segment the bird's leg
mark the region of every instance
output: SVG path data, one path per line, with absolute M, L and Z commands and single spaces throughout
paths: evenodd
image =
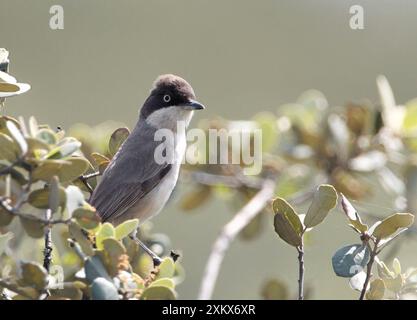
M 136 230 L 130 234 L 130 238 L 136 242 L 148 255 L 152 258 L 154 266 L 155 267 L 160 265 L 162 261 L 162 259 L 150 249 L 140 240 L 138 239 L 137 234 L 137 230 Z

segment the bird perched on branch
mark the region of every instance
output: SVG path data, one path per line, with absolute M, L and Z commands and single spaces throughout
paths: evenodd
M 177 182 L 180 166 L 185 153 L 186 145 L 186 136 L 185 129 L 191 120 L 194 110 L 204 109 L 203 105 L 195 100 L 195 94 L 189 83 L 180 77 L 170 74 L 159 76 L 155 82 L 149 96 L 142 106 L 139 119 L 134 129 L 115 155 L 105 171 L 99 184 L 94 191 L 89 202 L 96 208 L 103 221 L 111 222 L 116 225 L 128 219 L 137 218 L 142 222 L 158 214 L 167 202 Z M 160 135 L 172 132 L 176 139 L 166 139 L 160 142 Z M 160 149 L 165 149 L 164 161 L 157 159 Z

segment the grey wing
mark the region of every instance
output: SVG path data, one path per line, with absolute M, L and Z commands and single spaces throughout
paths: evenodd
M 135 128 L 131 134 L 114 157 L 104 173 L 101 181 L 94 191 L 89 203 L 94 206 L 103 221 L 112 220 L 124 213 L 158 185 L 161 180 L 171 169 L 171 164 L 166 163 L 160 164 L 155 161 L 154 156 L 154 150 L 161 143 L 153 141 L 154 130 L 145 124 Z

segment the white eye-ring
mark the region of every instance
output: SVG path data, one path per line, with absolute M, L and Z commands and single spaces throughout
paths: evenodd
M 171 101 L 171 96 L 167 94 L 166 93 L 163 97 L 164 102 L 166 102 L 167 103 Z

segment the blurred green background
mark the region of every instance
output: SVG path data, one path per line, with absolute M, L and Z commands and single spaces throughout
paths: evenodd
M 40 122 L 67 128 L 80 121 L 92 125 L 108 120 L 114 120 L 132 127 L 137 119 L 138 110 L 147 95 L 153 80 L 161 73 L 176 73 L 190 81 L 198 97 L 208 108 L 197 115 L 192 125 L 200 119 L 219 116 L 231 119 L 245 119 L 262 110 L 275 111 L 281 103 L 293 101 L 306 89 L 315 88 L 323 91 L 332 106 L 367 97 L 377 102 L 375 79 L 379 73 L 387 76 L 400 103 L 417 96 L 417 43 L 415 39 L 417 27 L 417 2 L 409 0 L 350 1 L 318 0 L 255 1 L 243 0 L 217 1 L 199 0 L 114 1 L 107 0 L 69 1 L 0 0 L 0 45 L 11 52 L 11 72 L 19 81 L 31 83 L 32 89 L 28 94 L 7 101 L 6 113 L 13 116 L 22 115 L 26 118 L 34 114 Z M 265 232 L 255 241 L 234 243 L 226 257 L 213 298 L 258 299 L 263 281 L 277 276 L 291 287 L 295 294 L 297 276 L 295 251 L 278 239 L 271 223 L 265 226 Z M 181 186 L 166 209 L 154 220 L 155 231 L 167 233 L 171 237 L 174 247 L 183 251 L 183 261 L 187 274 L 186 281 L 178 287 L 180 298 L 195 298 L 210 248 L 221 227 L 232 215 L 230 208 L 220 202 L 212 202 L 195 212 L 185 214 L 177 208 Z M 340 210 L 335 210 L 318 232 L 314 231 L 306 254 L 307 284 L 314 287 L 313 298 L 354 298 L 357 294 L 350 290 L 346 281 L 333 275 L 330 259 L 335 250 L 344 244 L 357 242 L 356 236 L 349 230 Z M 356 31 L 349 28 L 349 7 L 355 4 L 363 5 L 365 12 L 365 29 Z M 50 30 L 49 25 L 49 7 L 55 4 L 64 5 L 65 30 Z M 414 243 L 403 245 L 400 257 L 404 266 L 417 266 Z M 364 204 L 382 216 L 395 210 L 377 202 Z

